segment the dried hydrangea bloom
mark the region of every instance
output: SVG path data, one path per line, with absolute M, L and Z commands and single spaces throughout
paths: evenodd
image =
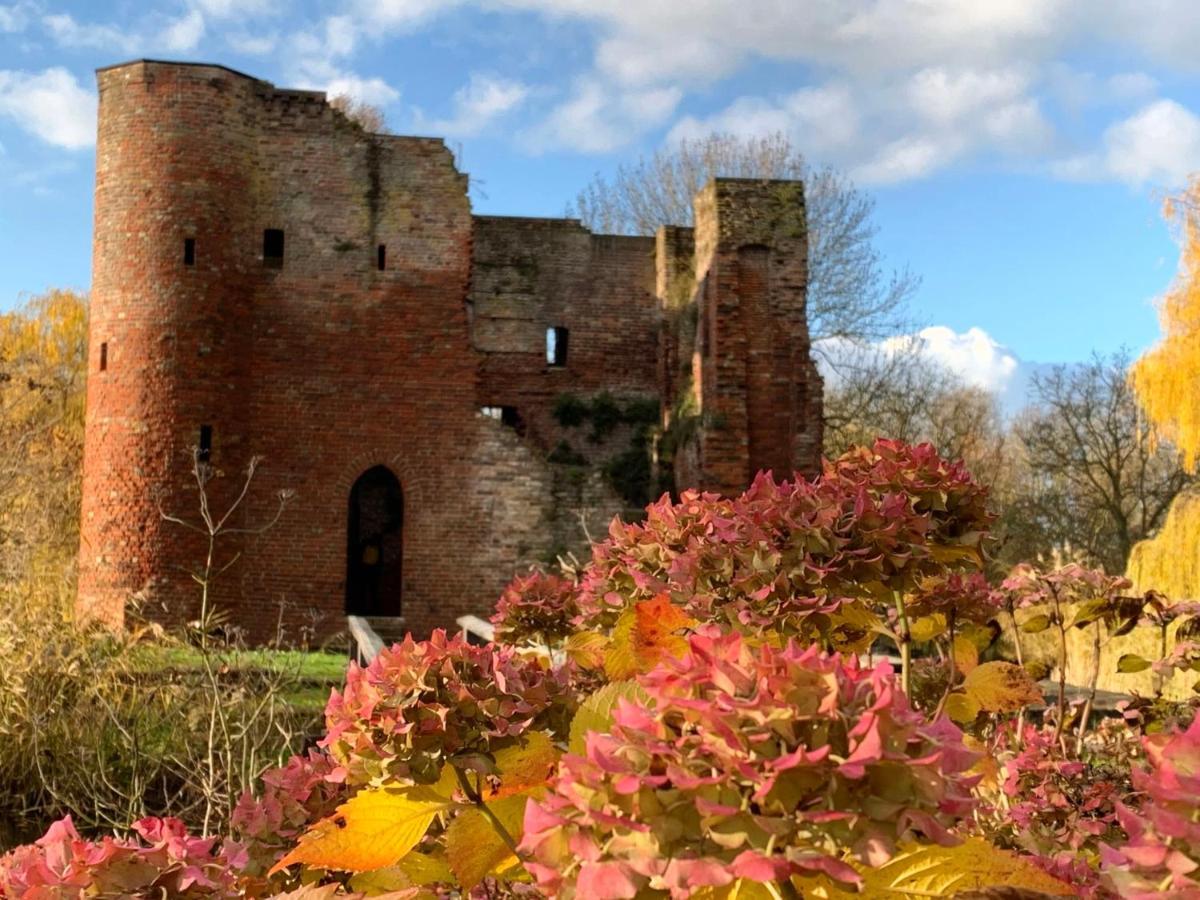
M 425 642 L 411 638 L 382 651 L 366 668 L 351 664 L 343 691 L 333 691 L 326 709 L 327 734 L 321 743 L 340 766 L 334 775 L 353 785 L 405 782 L 434 783 L 448 757 L 492 751 L 497 743 L 567 715 L 573 705 L 562 673 L 549 667 L 548 661 L 522 655 L 512 648 L 470 645 L 459 634 L 450 639 L 439 629 Z
M 579 614 L 576 599 L 577 585 L 571 580 L 557 575 L 534 572 L 514 579 L 502 594 L 491 621 L 495 627 L 495 639 L 499 642 L 516 646 L 527 643 L 551 645 L 570 635 L 572 631 L 571 621 Z
M 945 462 L 929 445 L 911 446 L 881 439 L 872 448 L 859 448 L 827 464 L 818 479 L 778 482 L 761 473 L 749 490 L 734 499 L 689 490 L 676 503 L 666 498 L 648 507 L 644 523 L 613 523 L 608 539 L 594 547 L 593 558 L 580 587 L 578 628 L 609 628 L 627 605 L 665 592 L 685 600 L 688 614 L 700 620 L 755 626 L 769 620 L 786 633 L 804 634 L 807 620 L 836 613 L 847 597 L 872 602 L 880 590 L 911 590 L 920 579 L 979 568 L 979 548 L 993 519 L 986 509 L 987 490 L 975 483 L 961 465 Z
M 702 886 L 721 886 L 739 878 L 763 882 L 819 873 L 850 885 L 859 881 L 845 854 L 877 865 L 889 858 L 899 840 L 910 837 L 953 843 L 951 828 L 974 809 L 967 772 L 976 759 L 953 724 L 944 719 L 929 724 L 907 704 L 887 664 L 866 670 L 856 660 L 821 654 L 816 648 L 753 646 L 743 638 L 707 629 L 691 638 L 688 656 L 665 663 L 640 681 L 650 700 L 645 708 L 621 702 L 610 733 L 589 735 L 584 756 L 565 756 L 551 792 L 527 807 L 523 848 L 539 886 L 553 896 L 603 899 L 649 895 L 685 897 Z
M 1173 898 L 1189 900 L 1200 896 L 1200 715 L 1199 711 L 1187 730 L 1169 734 L 1155 734 L 1142 739 L 1149 764 L 1149 769 L 1133 769 L 1133 788 L 1144 796 L 1139 810 L 1118 803 L 1117 814 L 1129 838 L 1121 848 L 1101 848 L 1105 872 L 1124 898 Z
M 21 847 L 0 858 L 0 896 L 49 898 L 87 896 L 163 896 L 187 898 L 240 896 L 236 875 L 247 863 L 243 848 L 235 842 L 189 835 L 182 821 L 172 818 L 145 818 L 132 825 L 137 837 L 129 840 L 105 837 L 97 841 L 82 840 L 69 816 L 53 824 L 37 843 Z

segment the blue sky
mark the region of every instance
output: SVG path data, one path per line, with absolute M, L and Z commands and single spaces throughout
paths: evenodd
M 1200 167 L 1200 12 L 1191 0 L 513 0 L 91 0 L 0 0 L 0 311 L 49 286 L 87 287 L 89 277 L 96 67 L 140 56 L 218 62 L 286 86 L 345 92 L 382 106 L 394 131 L 447 136 L 473 180 L 476 210 L 485 213 L 559 215 L 588 179 L 679 137 L 718 129 L 750 134 L 784 130 L 811 159 L 844 170 L 877 199 L 878 245 L 891 265 L 907 265 L 924 278 L 911 313 L 928 331 L 930 350 L 979 383 L 1003 388 L 1014 361 L 1071 361 L 1126 345 L 1138 352 L 1158 335 L 1153 302 L 1174 275 L 1178 250 L 1159 212 L 1162 198 Z

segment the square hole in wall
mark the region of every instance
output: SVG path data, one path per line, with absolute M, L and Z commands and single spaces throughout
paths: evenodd
M 211 460 L 212 448 L 213 429 L 211 425 L 200 425 L 199 434 L 199 440 L 197 450 L 197 461 L 206 463 Z
M 380 243 L 377 248 L 377 269 L 383 272 L 386 268 L 386 245 Z
M 103 372 L 107 370 L 108 366 L 108 343 L 103 341 L 100 345 L 99 358 L 99 371 Z
M 270 268 L 282 268 L 284 255 L 284 231 L 280 229 L 265 229 L 263 239 L 263 266 Z
M 184 239 L 184 247 L 183 262 L 185 266 L 194 266 L 195 262 L 195 238 L 189 237 Z

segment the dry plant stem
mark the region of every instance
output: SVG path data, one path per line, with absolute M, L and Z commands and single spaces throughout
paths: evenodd
M 948 622 L 948 644 L 949 650 L 946 657 L 947 671 L 947 685 L 935 711 L 933 718 L 936 719 L 942 715 L 945 706 L 956 684 L 958 670 L 954 650 L 955 628 L 955 610 L 951 607 Z
M 1101 646 L 1100 621 L 1093 622 L 1093 661 L 1092 670 L 1089 682 L 1089 693 L 1084 705 L 1076 739 L 1075 752 L 1077 757 L 1081 755 L 1083 750 L 1085 737 L 1097 690 L 1097 686 L 1100 670 L 1100 658 Z
M 1059 654 L 1058 663 L 1059 673 L 1057 707 L 1058 711 L 1054 737 L 1056 742 L 1060 741 L 1065 723 L 1066 709 L 1066 666 L 1067 662 L 1066 629 L 1059 598 L 1057 588 L 1051 584 L 1050 593 L 1053 603 L 1055 624 L 1059 633 Z
M 902 689 L 906 696 L 910 694 L 911 666 L 911 634 L 902 592 L 894 591 L 893 596 L 899 624 L 898 643 L 901 657 L 902 673 L 901 681 Z
M 1014 650 L 1018 666 L 1024 667 L 1023 654 L 1020 637 L 1020 631 L 1015 614 L 1015 608 L 1010 602 L 1008 611 L 1012 622 Z M 1017 715 L 1016 734 L 1019 745 L 1023 740 L 1025 717 L 1025 709 L 1023 706 Z
M 471 786 L 463 770 L 453 767 L 460 786 L 471 803 L 476 806 L 492 826 L 496 833 L 518 859 L 522 859 L 515 841 L 503 824 L 489 807 L 484 802 L 479 791 Z

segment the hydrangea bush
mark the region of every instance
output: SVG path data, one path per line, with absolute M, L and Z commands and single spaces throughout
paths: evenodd
M 1051 726 L 1039 721 L 1043 693 L 1021 665 L 993 658 L 997 614 L 1024 602 L 1074 603 L 1073 623 L 1059 610 L 1056 625 L 1120 629 L 1148 609 L 1161 618 L 1156 597 L 1128 603 L 1125 582 L 1090 570 L 1022 571 L 996 589 L 982 575 L 988 526 L 987 491 L 930 447 L 882 441 L 826 463 L 817 479 L 776 482 L 763 474 L 738 498 L 690 492 L 652 504 L 643 523 L 615 523 L 577 577 L 537 573 L 515 579 L 496 606 L 496 643 L 481 648 L 442 633 L 394 645 L 363 668 L 354 664 L 326 707 L 327 732 L 317 748 L 262 776 L 260 789 L 240 799 L 229 838 L 192 836 L 174 819 L 137 822 L 131 837 L 83 840 L 64 819 L 37 842 L 0 858 L 0 896 L 443 897 L 936 897 L 988 888 L 1090 897 L 1197 896 L 1200 720 L 1186 704 L 1163 713 L 1156 697 L 1130 703 L 1125 723 L 1063 732 L 1065 701 Z M 1196 636 L 1188 631 L 1161 666 L 1193 667 Z M 880 651 L 900 656 L 900 669 L 867 658 Z
M 885 862 L 906 836 L 953 843 L 949 830 L 974 809 L 969 771 L 976 756 L 963 745 L 961 732 L 945 718 L 930 723 L 910 708 L 885 662 L 870 670 L 812 647 L 751 645 L 738 635 L 710 631 L 692 636 L 687 656 L 665 662 L 639 682 L 649 701 L 641 706 L 622 701 L 614 714 L 611 733 L 589 735 L 584 755 L 564 758 L 550 794 L 526 807 L 524 845 L 538 884 L 552 896 L 602 898 L 633 897 L 648 888 L 681 898 L 704 886 L 723 886 L 737 879 L 773 883 L 816 872 L 853 886 L 860 876 L 846 861 L 847 854 L 869 865 Z

